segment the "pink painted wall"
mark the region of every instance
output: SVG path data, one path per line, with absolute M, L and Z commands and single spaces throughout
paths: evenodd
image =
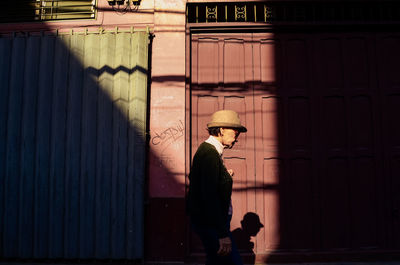
M 154 29 L 155 38 L 153 44 L 152 67 L 152 79 L 150 109 L 150 133 L 151 137 L 150 146 L 152 153 L 150 160 L 149 189 L 149 193 L 150 197 L 184 197 L 185 147 L 184 137 L 185 133 L 185 29 L 185 7 L 186 1 L 182 0 L 155 0 Z
M 186 0 L 154 0 L 154 38 L 152 48 L 152 81 L 150 95 L 150 148 L 148 186 L 148 205 L 146 205 L 145 258 L 150 261 L 182 261 L 185 256 L 185 237 L 186 229 L 184 208 L 185 158 L 185 16 Z

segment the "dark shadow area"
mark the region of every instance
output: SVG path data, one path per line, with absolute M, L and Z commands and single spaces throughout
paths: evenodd
M 252 212 L 247 212 L 243 217 L 241 223 L 241 227 L 236 229 L 232 231 L 232 235 L 235 242 L 244 259 L 246 264 L 255 264 L 254 242 L 252 242 L 252 237 L 255 237 L 258 233 L 264 226 L 260 221 L 260 219 L 258 215 Z
M 397 95 L 397 78 L 390 74 L 400 55 L 394 48 L 399 38 L 397 32 L 384 27 L 365 30 L 364 26 L 349 25 L 346 31 L 333 28 L 322 29 L 302 28 L 282 33 L 277 30 L 273 35 L 275 48 L 275 74 L 278 80 L 274 95 L 279 98 L 277 106 L 277 142 L 279 150 L 277 158 L 267 157 L 263 159 L 277 159 L 279 175 L 276 188 L 279 193 L 278 205 L 279 209 L 278 222 L 279 235 L 276 247 L 265 259 L 265 263 L 298 262 L 361 262 L 399 260 L 400 252 L 398 241 L 398 220 L 392 213 L 397 209 L 399 198 L 392 185 L 398 187 L 397 174 L 397 143 L 392 141 L 390 130 L 399 130 L 397 125 L 393 127 L 389 121 L 394 120 L 398 107 L 394 106 L 393 92 Z

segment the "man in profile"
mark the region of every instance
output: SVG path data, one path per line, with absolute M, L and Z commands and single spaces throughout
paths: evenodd
M 235 111 L 229 110 L 221 110 L 216 112 L 212 115 L 211 120 L 207 125 L 209 134 L 209 138 L 199 146 L 194 156 L 189 179 L 190 181 L 187 200 L 187 211 L 191 218 L 192 229 L 198 234 L 203 244 L 207 258 L 206 265 L 222 265 L 226 264 L 243 265 L 238 251 L 232 239 L 232 235 L 230 231 L 230 221 L 232 216 L 231 193 L 232 195 L 233 171 L 226 169 L 221 156 L 225 148 L 232 148 L 236 142 L 241 132 L 246 132 L 247 130 L 241 123 L 238 115 Z

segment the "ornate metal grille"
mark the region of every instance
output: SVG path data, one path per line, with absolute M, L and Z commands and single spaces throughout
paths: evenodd
M 276 1 L 244 2 L 225 2 L 187 3 L 187 23 L 209 23 L 232 22 L 251 22 L 276 24 L 305 23 L 346 23 L 381 23 L 385 24 L 390 23 L 400 23 L 400 1 L 387 0 L 377 1 L 359 1 L 355 0 L 341 1 Z

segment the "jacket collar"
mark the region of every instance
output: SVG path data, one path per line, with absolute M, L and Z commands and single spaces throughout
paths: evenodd
M 213 136 L 210 135 L 208 139 L 205 142 L 210 144 L 214 146 L 219 154 L 221 157 L 224 149 L 224 146 Z

